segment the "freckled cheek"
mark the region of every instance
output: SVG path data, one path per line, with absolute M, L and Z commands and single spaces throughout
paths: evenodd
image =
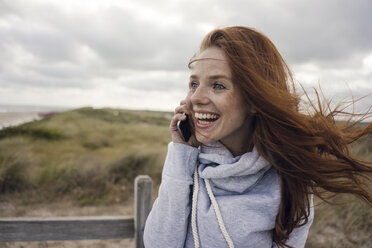
M 192 106 L 191 99 L 192 94 L 193 93 L 189 92 L 186 97 L 185 99 L 187 108 L 190 110 L 192 110 Z
M 225 114 L 230 113 L 233 109 L 234 111 L 234 100 L 232 97 L 226 96 L 216 96 L 211 99 L 217 107 L 221 113 Z

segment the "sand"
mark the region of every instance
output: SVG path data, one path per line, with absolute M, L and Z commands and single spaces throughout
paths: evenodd
M 28 122 L 29 122 L 42 119 L 42 113 L 38 112 L 34 111 L 36 112 L 10 112 L 0 113 L 0 129 L 6 128 L 7 127 L 19 125 Z

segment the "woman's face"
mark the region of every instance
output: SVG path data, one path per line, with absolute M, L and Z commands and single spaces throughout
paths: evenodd
M 232 73 L 224 52 L 219 48 L 215 47 L 211 47 L 200 53 L 193 61 L 190 65 L 191 72 L 189 86 L 189 92 L 186 99 L 187 105 L 191 112 L 195 126 L 195 131 L 196 139 L 202 143 L 208 143 L 214 141 L 219 141 L 229 148 L 246 144 L 250 132 L 249 128 L 250 122 L 246 120 L 250 115 L 250 109 L 244 101 L 242 96 L 238 88 L 232 81 Z

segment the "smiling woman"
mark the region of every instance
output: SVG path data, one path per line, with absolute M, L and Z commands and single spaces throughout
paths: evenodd
M 188 108 L 195 124 L 195 135 L 197 140 L 204 144 L 218 140 L 222 143 L 235 155 L 239 155 L 247 151 L 245 150 L 251 139 L 250 136 L 252 129 L 248 128 L 251 126 L 252 116 L 249 106 L 245 103 L 242 95 L 238 87 L 232 83 L 232 73 L 226 57 L 222 49 L 212 47 L 205 50 L 189 64 L 191 70 L 190 83 L 190 90 L 187 96 L 186 101 Z
M 243 27 L 230 27 L 213 31 L 204 38 L 199 52 L 189 62 L 190 74 L 189 91 L 186 97 L 175 110 L 175 114 L 170 123 L 170 130 L 172 137 L 164 167 L 158 197 L 147 220 L 144 239 L 147 247 L 304 247 L 314 214 L 313 195 L 326 199 L 326 192 L 354 194 L 372 206 L 372 196 L 364 179 L 371 180 L 372 164 L 350 156 L 348 145 L 372 131 L 372 123 L 361 129 L 356 126 L 362 120 L 351 122 L 353 115 L 349 113 L 350 121 L 341 124 L 335 121 L 337 114 L 348 114 L 338 109 L 329 110 L 329 105 L 314 107 L 306 113 L 299 111 L 300 97 L 289 87 L 294 85 L 290 70 L 273 44 L 267 37 L 251 28 Z M 191 116 L 189 123 L 193 134 L 188 142 L 184 141 L 177 128 L 177 122 L 186 120 L 185 114 Z M 367 112 L 365 118 L 372 114 Z

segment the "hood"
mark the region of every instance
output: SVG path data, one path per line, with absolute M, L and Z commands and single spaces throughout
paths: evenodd
M 211 180 L 213 185 L 219 192 L 214 192 L 217 194 L 227 192 L 243 193 L 249 190 L 254 185 L 264 176 L 265 172 L 269 170 L 271 166 L 264 158 L 260 156 L 255 148 L 250 152 L 248 152 L 240 156 L 234 157 L 228 149 L 219 141 L 201 145 L 198 161 L 199 159 L 199 176 L 202 178 L 206 178 Z

